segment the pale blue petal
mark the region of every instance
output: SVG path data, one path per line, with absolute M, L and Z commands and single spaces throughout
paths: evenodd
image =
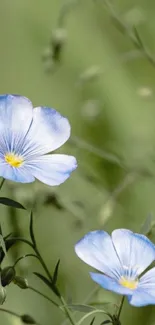
M 155 247 L 154 245 L 146 236 L 134 233 L 131 231 L 124 229 L 119 229 L 112 232 L 112 239 L 118 255 L 124 270 L 122 274 L 122 275 L 127 276 L 134 278 L 140 275 L 152 262 L 155 258 Z
M 30 183 L 34 181 L 35 179 L 33 175 L 29 172 L 24 165 L 18 168 L 13 167 L 6 163 L 2 160 L 0 160 L 0 177 L 4 177 L 2 178 L 17 182 L 26 183 Z
M 70 135 L 70 125 L 67 119 L 60 114 L 55 110 L 50 108 L 44 107 L 36 107 L 33 112 L 33 121 L 29 132 L 23 146 L 22 154 L 26 157 L 31 158 L 35 156 L 40 156 L 44 154 L 48 153 L 58 148 L 64 144 L 68 139 Z
M 77 164 L 76 159 L 72 156 L 65 155 L 61 154 L 54 154 L 52 155 L 46 155 L 42 156 L 37 159 L 31 160 L 26 163 L 26 168 L 31 172 L 33 176 L 45 184 L 53 186 L 54 185 L 58 185 L 64 182 L 70 176 L 71 172 L 75 170 L 77 166 Z
M 15 151 L 17 154 L 20 150 L 20 147 L 29 129 L 32 119 L 32 114 L 33 110 L 32 104 L 30 100 L 24 97 L 16 95 L 1 95 L 0 98 L 0 153 L 2 157 L 6 152 L 11 151 Z
M 133 296 L 128 298 L 131 305 L 138 306 L 144 306 L 152 304 L 154 305 L 155 303 L 155 267 L 154 267 L 141 277 L 138 286 L 138 288 L 134 291 Z
M 120 285 L 117 281 L 117 280 L 111 278 L 107 276 L 102 274 L 94 273 L 91 272 L 90 274 L 92 279 L 98 284 L 102 287 L 107 290 L 112 291 L 118 294 L 125 295 L 131 295 L 133 294 L 133 290 L 127 288 Z
M 120 277 L 121 269 L 121 265 L 118 258 L 113 245 L 111 238 L 111 236 L 107 233 L 104 231 L 100 230 L 98 231 L 94 231 L 90 232 L 83 237 L 75 246 L 75 251 L 79 258 L 89 265 L 102 272 L 109 276 L 119 279 Z

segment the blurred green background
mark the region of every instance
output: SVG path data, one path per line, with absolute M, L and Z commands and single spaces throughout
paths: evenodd
M 72 136 L 69 142 L 60 149 L 61 152 L 76 155 L 79 167 L 63 185 L 51 188 L 38 182 L 27 185 L 15 184 L 6 181 L 1 194 L 17 200 L 29 209 L 34 207 L 35 215 L 35 233 L 39 248 L 46 261 L 51 272 L 60 257 L 59 285 L 66 300 L 78 303 L 98 301 L 118 303 L 120 297 L 101 289 L 97 290 L 89 275 L 90 268 L 80 261 L 74 253 L 74 244 L 87 232 L 93 229 L 103 229 L 110 232 L 114 229 L 124 227 L 139 232 L 147 216 L 155 213 L 155 67 L 153 59 L 155 48 L 154 36 L 155 32 L 155 22 L 154 18 L 155 4 L 154 0 L 117 0 L 110 3 L 103 0 L 66 1 L 58 0 L 24 0 L 0 0 L 0 38 L 1 42 L 0 53 L 0 93 L 11 93 L 20 94 L 30 98 L 35 106 L 43 105 L 55 108 L 69 118 L 72 128 Z M 30 314 L 41 324 L 66 324 L 60 311 L 33 292 L 20 289 L 12 284 L 7 289 L 7 297 L 4 307 L 18 312 Z M 5 234 L 12 231 L 22 236 L 28 236 L 29 212 L 20 212 L 2 206 L 0 211 L 2 227 Z M 155 324 L 155 307 L 133 308 L 126 302 L 121 316 L 122 324 Z M 32 286 L 53 297 L 50 291 L 33 275 L 34 271 L 41 271 L 39 264 L 30 257 L 18 263 L 17 273 L 27 277 Z M 9 253 L 4 265 L 10 265 L 20 256 L 30 251 L 26 245 L 16 245 Z M 0 323 L 8 325 L 20 325 L 20 319 L 0 313 Z M 103 316 L 97 316 L 95 325 L 104 320 Z M 152 230 L 151 239 L 155 242 L 155 234 Z M 84 314 L 76 313 L 77 320 Z M 94 295 L 88 296 L 95 290 Z

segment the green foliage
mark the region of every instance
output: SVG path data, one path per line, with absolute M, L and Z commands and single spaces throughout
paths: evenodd
M 18 202 L 15 201 L 11 199 L 4 197 L 0 197 L 0 204 L 2 204 L 6 206 L 13 207 L 19 209 L 24 209 L 25 210 L 24 206 Z

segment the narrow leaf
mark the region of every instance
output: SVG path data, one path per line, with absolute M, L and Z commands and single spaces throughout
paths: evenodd
M 91 320 L 90 325 L 94 325 L 93 324 L 95 320 L 95 317 L 93 317 L 92 322 Z
M 13 207 L 18 209 L 22 209 L 26 210 L 24 206 L 17 202 L 9 198 L 4 197 L 0 197 L 0 204 L 2 204 L 6 206 Z
M 41 274 L 37 272 L 32 272 L 45 283 L 59 298 L 60 296 L 60 294 L 58 290 L 55 285 L 51 282 L 44 276 Z
M 88 313 L 96 309 L 97 308 L 88 305 L 78 304 L 69 304 L 71 305 L 67 305 L 67 307 L 73 310 L 81 312 Z
M 91 307 L 92 306 L 97 307 L 95 306 L 100 307 L 98 306 L 102 307 L 106 305 L 112 305 L 112 303 L 110 302 L 106 302 L 96 301 L 91 301 L 93 302 L 89 303 Z
M 103 321 L 100 325 L 103 325 L 112 323 L 112 321 L 108 320 Z
M 14 245 L 18 242 L 22 242 L 27 244 L 31 247 L 33 248 L 32 243 L 25 239 L 24 238 L 16 237 L 9 238 L 9 235 L 12 235 L 10 234 L 4 238 L 6 250 L 7 251 Z M 0 263 L 2 262 L 5 256 L 5 254 L 1 246 L 0 249 Z
M 9 238 L 7 239 L 8 243 L 10 240 L 12 242 L 13 240 L 15 244 L 17 242 L 21 242 L 25 243 L 31 247 L 34 248 L 32 243 L 28 240 L 24 238 L 20 237 L 11 237 L 13 238 Z
M 53 285 L 56 285 L 58 276 L 58 272 L 60 263 L 60 259 L 59 259 L 56 265 L 53 275 L 53 283 L 52 281 Z
M 0 245 L 6 257 L 7 253 L 5 242 L 3 237 L 0 233 Z
M 10 233 L 4 237 L 4 240 L 8 239 L 11 235 L 12 236 L 13 233 L 12 232 Z
M 139 47 L 143 49 L 144 47 L 143 41 L 142 40 L 140 36 L 138 31 L 134 25 L 133 27 L 133 31 L 136 38 L 138 42 L 138 45 L 141 46 Z
M 29 229 L 31 239 L 33 243 L 34 247 L 36 247 L 36 242 L 33 229 L 33 214 L 31 210 L 30 220 L 30 224 Z
M 3 236 L 1 224 L 0 225 L 0 235 L 2 235 Z
M 16 240 L 15 239 L 11 240 L 12 239 L 7 240 L 7 239 L 4 241 L 5 245 L 5 250 L 8 251 L 16 242 Z M 1 264 L 5 256 L 6 255 L 4 251 L 4 247 L 0 247 L 0 262 Z

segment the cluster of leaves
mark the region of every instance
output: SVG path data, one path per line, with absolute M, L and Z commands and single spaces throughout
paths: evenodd
M 56 302 L 46 296 L 35 289 L 34 290 L 49 300 L 63 312 L 70 320 L 73 325 L 77 324 L 76 323 L 72 318 L 70 311 L 86 313 L 78 322 L 77 325 L 81 325 L 86 318 L 93 316 L 89 325 L 93 325 L 95 321 L 95 317 L 94 314 L 98 313 L 102 313 L 108 316 L 108 319 L 99 324 L 102 325 L 110 323 L 116 325 L 120 325 L 119 319 L 117 318 L 117 314 L 113 316 L 109 313 L 102 309 L 98 309 L 94 306 L 90 305 L 66 303 L 60 292 L 60 291 L 57 285 L 58 275 L 60 263 L 60 259 L 56 264 L 55 268 L 52 275 L 49 271 L 37 247 L 34 231 L 33 222 L 33 214 L 31 211 L 30 215 L 29 232 L 30 236 L 30 240 L 23 238 L 14 236 L 12 233 L 6 234 L 8 235 L 3 235 L 2 229 L 0 226 L 0 240 L 1 244 L 0 249 L 0 265 L 1 265 L 6 256 L 8 251 L 16 244 L 19 242 L 23 242 L 31 247 L 34 252 L 18 258 L 14 265 L 8 266 L 4 268 L 0 268 L 1 283 L 0 298 L 0 305 L 4 304 L 6 297 L 6 287 L 12 282 L 16 285 L 22 289 L 26 289 L 30 288 L 27 279 L 24 278 L 16 274 L 16 266 L 19 261 L 23 258 L 30 256 L 37 258 L 41 264 L 45 272 L 45 275 L 37 272 L 33 272 L 54 294 L 60 301 L 60 305 Z M 22 205 L 16 201 L 4 197 L 0 197 L 0 203 L 13 208 L 26 210 L 26 208 Z M 0 308 L 0 311 L 4 311 L 19 317 L 22 322 L 26 324 L 39 324 L 29 315 L 19 315 L 6 309 Z

